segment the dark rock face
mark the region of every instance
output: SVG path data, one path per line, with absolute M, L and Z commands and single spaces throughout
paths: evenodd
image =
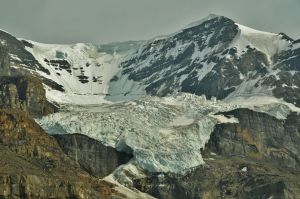
M 12 69 L 9 65 L 14 64 L 10 59 L 8 54 L 9 50 L 7 47 L 0 45 L 0 108 L 6 108 L 19 109 L 25 112 L 34 117 L 39 117 L 56 111 L 57 107 L 52 104 L 48 102 L 45 96 L 45 91 L 42 84 L 42 80 L 34 75 L 21 70 L 17 72 Z
M 67 72 L 71 74 L 72 70 L 71 69 L 71 65 L 68 61 L 64 60 L 49 60 L 45 59 L 44 61 L 45 61 L 47 65 L 52 65 L 50 66 L 54 67 L 54 69 L 58 71 L 62 70 L 66 70 Z
M 199 95 L 205 94 L 209 99 L 213 96 L 219 99 L 223 99 L 236 91 L 237 92 L 246 87 L 245 95 L 266 91 L 278 98 L 281 98 L 300 107 L 300 78 L 299 65 L 300 53 L 299 40 L 295 41 L 283 33 L 276 35 L 276 39 L 281 40 L 278 44 L 278 51 L 273 55 L 261 51 L 256 45 L 251 43 L 240 52 L 235 42 L 240 40 L 241 31 L 237 24 L 230 19 L 222 16 L 217 16 L 208 19 L 197 25 L 186 28 L 168 37 L 151 40 L 142 45 L 135 43 L 133 49 L 140 47 L 137 52 L 128 57 L 120 64 L 121 72 L 111 79 L 111 91 L 114 92 L 114 87 L 119 88 L 127 79 L 132 80 L 139 86 L 145 89 L 148 94 L 162 96 L 178 91 L 192 93 Z M 0 39 L 6 49 L 9 62 L 17 68 L 10 68 L 10 74 L 28 74 L 28 68 L 32 71 L 36 70 L 48 74 L 48 70 L 42 66 L 26 48 L 32 48 L 33 44 L 27 41 L 21 41 L 7 33 L 0 31 Z M 56 51 L 56 59 L 50 60 L 44 60 L 46 64 L 51 65 L 55 71 L 55 75 L 60 76 L 63 69 L 72 75 L 75 70 L 81 71 L 77 75 L 78 81 L 83 84 L 94 82 L 102 83 L 102 76 L 92 77 L 84 71 L 83 67 L 74 66 L 66 60 L 67 53 Z M 64 91 L 63 86 L 47 78 L 42 78 L 43 83 L 54 89 Z M 102 45 L 97 51 L 112 52 L 112 46 Z M 120 91 L 123 96 L 135 91 L 130 90 L 131 86 L 124 87 L 129 90 Z M 123 49 L 132 48 L 126 43 L 120 43 L 118 48 Z M 99 63 L 92 65 L 87 61 L 84 67 L 102 67 Z M 286 48 L 281 49 L 280 42 L 285 42 Z M 267 49 L 275 47 L 270 44 Z
M 36 69 L 45 73 L 48 74 L 50 73 L 46 68 L 42 67 L 42 65 L 34 58 L 32 54 L 28 52 L 25 48 L 25 44 L 27 46 L 28 44 L 18 40 L 18 39 L 11 35 L 5 32 L 1 31 L 0 32 L 0 40 L 2 41 L 2 45 L 6 48 L 10 58 L 10 62 L 16 66 L 21 66 L 20 69 L 16 70 L 13 69 L 13 71 L 14 75 L 18 74 L 18 75 L 26 73 L 26 70 L 22 70 L 22 68 L 27 68 L 32 70 Z M 15 57 L 16 55 L 17 59 L 13 57 Z
M 127 154 L 123 152 L 119 152 L 115 149 L 111 147 L 107 147 L 98 141 L 90 138 L 84 135 L 78 134 L 65 134 L 63 135 L 54 135 L 54 136 L 65 153 L 74 160 L 79 163 L 82 169 L 95 176 L 101 178 L 106 176 L 113 172 L 119 165 L 127 163 L 132 157 L 132 154 Z
M 184 175 L 168 174 L 149 174 L 148 177 L 134 180 L 134 186 L 140 190 L 148 193 L 158 198 L 179 199 L 185 198 L 188 199 L 212 199 L 216 198 L 233 199 L 266 199 L 270 198 L 283 199 L 298 199 L 300 192 L 300 185 L 299 180 L 300 174 L 289 170 L 280 170 L 273 165 L 259 162 L 248 161 L 247 159 L 239 157 L 231 157 L 213 156 L 214 160 L 206 160 L 206 165 L 201 166 Z
M 60 91 L 64 91 L 63 87 L 52 80 L 41 77 L 37 77 L 39 75 L 30 73 L 29 70 L 34 73 L 35 70 L 48 74 L 51 73 L 45 68 L 36 60 L 32 54 L 25 49 L 25 46 L 32 48 L 33 44 L 23 40 L 21 41 L 9 34 L 4 32 L 0 31 L 0 40 L 2 41 L 0 44 L 0 76 L 9 76 L 13 77 L 26 76 L 35 76 L 42 80 L 45 84 L 52 88 Z
M 47 114 L 55 112 L 58 109 L 54 105 L 48 102 L 45 96 L 45 91 L 42 84 L 41 80 L 35 77 L 25 76 L 6 76 L 0 78 L 0 108 L 6 108 L 19 109 L 25 112 L 34 117 L 40 117 Z
M 288 167 L 296 170 L 300 170 L 300 116 L 295 113 L 291 113 L 286 120 L 279 120 L 266 114 L 256 112 L 246 109 L 238 109 L 224 114 L 232 115 L 240 120 L 238 124 L 223 124 L 217 125 L 210 138 L 207 148 L 218 154 L 226 156 L 239 155 L 245 156 L 259 160 L 266 160 L 282 167 Z
M 0 198 L 95 198 L 110 197 L 112 185 L 104 184 L 88 174 L 98 177 L 106 176 L 121 164 L 128 162 L 132 156 L 117 151 L 83 135 L 58 135 L 54 138 L 44 133 L 36 123 L 18 110 L 25 112 L 34 117 L 39 117 L 56 111 L 56 107 L 46 100 L 42 82 L 57 90 L 64 91 L 63 87 L 52 80 L 38 77 L 29 73 L 27 69 L 40 71 L 49 74 L 25 47 L 32 48 L 33 44 L 26 41 L 21 41 L 5 32 L 0 31 L 0 108 L 8 108 L 12 110 L 0 110 Z M 205 94 L 209 98 L 213 96 L 223 99 L 236 90 L 243 82 L 256 81 L 249 89 L 265 86 L 276 96 L 300 107 L 300 40 L 295 41 L 284 34 L 279 34 L 281 39 L 289 42 L 290 46 L 271 57 L 252 46 L 248 46 L 242 55 L 238 55 L 235 47 L 230 46 L 240 33 L 238 27 L 233 21 L 225 17 L 216 17 L 196 26 L 185 29 L 178 33 L 166 38 L 149 41 L 131 58 L 121 64 L 122 73 L 111 80 L 117 82 L 125 74 L 129 79 L 143 84 L 148 94 L 163 96 L 178 91 L 193 93 L 199 95 Z M 148 173 L 147 177 L 133 180 L 135 188 L 159 198 L 238 198 L 280 198 L 297 199 L 300 195 L 300 116 L 293 112 L 284 120 L 279 120 L 266 114 L 244 109 L 238 109 L 222 114 L 237 117 L 239 124 L 220 124 L 216 126 L 206 147 L 202 152 L 207 164 L 193 169 L 185 175 Z M 74 69 L 69 62 L 63 59 L 67 55 L 62 52 L 57 52 L 56 59 L 44 61 L 55 68 L 58 76 L 63 69 L 71 74 L 73 70 L 80 70 L 81 75 L 77 76 L 81 83 L 88 83 L 89 77 L 85 75 L 83 67 Z M 101 83 L 101 76 L 93 77 L 92 81 Z M 203 56 L 200 52 L 205 49 L 211 52 Z M 85 67 L 91 67 L 87 61 Z
M 8 66 L 9 64 L 9 57 L 6 49 L 0 44 L 0 66 L 1 76 L 5 76 L 9 74 Z
M 6 110 L 0 109 L 0 190 L 0 199 L 37 198 L 37 199 L 52 198 L 88 198 L 92 199 L 97 198 L 109 198 L 112 193 L 113 185 L 102 182 L 80 169 L 79 165 L 64 154 L 55 139 L 44 132 L 35 122 L 23 113 L 19 111 Z
M 232 64 L 225 64 L 226 60 L 224 56 L 217 55 L 223 52 L 228 47 L 230 43 L 238 34 L 238 26 L 231 20 L 224 17 L 216 17 L 192 28 L 188 28 L 175 35 L 165 39 L 161 39 L 150 42 L 141 49 L 142 53 L 137 53 L 137 55 L 131 59 L 122 63 L 123 71 L 123 75 L 129 74 L 129 79 L 139 82 L 143 82 L 146 86 L 147 93 L 155 95 L 164 96 L 175 91 L 194 93 L 198 95 L 205 94 L 209 97 L 216 96 L 223 99 L 229 92 L 224 88 L 228 87 L 230 88 L 240 83 L 239 74 Z M 202 69 L 208 65 L 216 65 L 214 70 L 209 73 L 202 79 L 199 78 Z M 211 54 L 204 57 L 193 58 L 193 54 L 197 54 L 206 48 L 215 48 L 210 50 Z M 165 56 L 171 51 L 176 48 L 177 44 L 182 46 L 178 53 L 174 56 Z M 231 79 L 222 78 L 225 75 L 216 72 L 221 70 L 226 74 L 231 73 Z M 149 58 L 154 57 L 155 59 L 148 63 Z M 181 79 L 184 75 L 186 78 Z
M 275 87 L 274 91 L 273 89 L 273 94 L 277 97 L 281 97 L 285 100 L 298 106 L 300 106 L 300 52 L 300 48 L 292 48 L 290 49 L 282 52 L 276 57 L 277 63 L 275 69 L 276 70 L 277 69 L 281 71 L 276 75 L 280 78 L 278 78 L 273 80 L 272 83 Z

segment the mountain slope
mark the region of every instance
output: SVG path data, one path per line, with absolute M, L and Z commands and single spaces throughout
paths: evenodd
M 111 79 L 119 70 L 118 66 L 121 59 L 127 55 L 139 42 L 128 42 L 128 44 L 119 44 L 121 46 L 107 45 L 79 44 L 71 45 L 56 45 L 36 43 L 31 41 L 33 47 L 26 47 L 27 50 L 32 53 L 42 66 L 50 71 L 48 74 L 38 70 L 39 74 L 46 78 L 54 81 L 63 87 L 63 91 L 57 92 L 56 88 L 47 87 L 48 92 L 47 95 L 50 100 L 59 103 L 83 104 L 85 103 L 96 104 L 101 102 L 108 93 L 108 84 Z M 129 46 L 126 48 L 122 47 L 122 45 Z
M 179 31 L 170 35 L 159 37 L 143 42 L 128 42 L 103 45 L 84 44 L 64 45 L 54 45 L 38 43 L 15 38 L 7 33 L 1 31 L 0 38 L 1 42 L 8 47 L 11 64 L 11 68 L 16 71 L 25 70 L 34 73 L 43 79 L 47 93 L 47 98 L 51 101 L 63 104 L 95 104 L 110 101 L 118 101 L 128 99 L 134 99 L 147 94 L 162 96 L 179 91 L 200 95 L 205 94 L 208 98 L 215 97 L 219 99 L 231 99 L 236 97 L 261 96 L 274 96 L 285 100 L 298 106 L 300 102 L 300 76 L 299 71 L 300 49 L 300 43 L 282 33 L 278 34 L 255 30 L 236 23 L 230 19 L 222 16 L 211 15 L 204 19 L 191 24 Z
M 1 157 L 0 164 L 0 198 L 105 198 L 105 189 L 110 189 L 96 179 L 90 176 L 85 172 L 80 169 L 76 162 L 67 157 L 60 148 L 55 139 L 46 133 L 30 118 L 20 111 L 16 111 L 0 109 L 0 153 Z
M 274 95 L 279 98 L 284 97 L 287 101 L 299 105 L 299 65 L 297 61 L 300 57 L 299 50 L 299 45 L 294 41 L 283 34 L 276 34 L 259 31 L 237 24 L 233 21 L 225 17 L 219 16 L 209 16 L 208 18 L 197 23 L 195 23 L 172 35 L 161 38 L 154 39 L 143 45 L 130 59 L 125 61 L 121 64 L 122 70 L 118 75 L 119 79 L 126 75 L 130 79 L 136 82 L 143 85 L 147 93 L 155 95 L 164 96 L 175 91 L 179 91 L 193 93 L 199 95 L 204 94 L 209 98 L 213 96 L 222 99 L 228 97 L 254 95 Z M 111 87 L 113 91 L 113 87 L 119 83 L 115 82 Z

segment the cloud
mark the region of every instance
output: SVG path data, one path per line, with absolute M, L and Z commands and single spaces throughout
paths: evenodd
M 18 36 L 46 43 L 65 43 L 88 42 L 99 43 L 115 41 L 148 39 L 158 35 L 166 34 L 174 32 L 195 20 L 198 20 L 212 13 L 223 15 L 233 19 L 239 23 L 258 29 L 273 32 L 284 32 L 295 38 L 300 38 L 300 4 L 298 0 L 288 0 L 284 1 L 280 0 L 221 0 L 139 0 L 43 0 L 8 0 L 1 0 L 0 15 L 0 28 L 8 31 Z

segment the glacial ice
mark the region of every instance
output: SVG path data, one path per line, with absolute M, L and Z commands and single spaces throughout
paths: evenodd
M 200 151 L 205 145 L 218 120 L 210 115 L 221 111 L 226 111 L 232 108 L 226 104 L 210 101 L 200 96 L 195 96 L 191 94 L 178 94 L 178 95 L 163 98 L 153 97 L 148 97 L 130 102 L 117 103 L 110 105 L 83 107 L 75 106 L 66 108 L 62 111 L 37 120 L 40 125 L 50 134 L 65 133 L 81 133 L 100 141 L 105 145 L 114 147 L 122 151 L 132 152 L 134 156 L 134 163 L 140 167 L 149 171 L 158 172 L 181 172 L 204 163 Z
M 217 123 L 238 123 L 238 118 L 227 118 L 217 113 L 231 110 L 241 107 L 247 107 L 257 111 L 265 112 L 282 120 L 289 113 L 290 109 L 287 105 L 278 102 L 260 106 L 252 106 L 251 99 L 248 104 L 246 99 L 243 100 L 244 104 L 238 105 L 237 101 L 231 104 L 227 102 L 212 100 L 208 100 L 203 96 L 197 96 L 192 94 L 178 93 L 171 96 L 161 98 L 148 96 L 141 99 L 127 102 L 89 106 L 69 106 L 57 113 L 50 115 L 36 121 L 50 134 L 66 133 L 81 133 L 100 141 L 105 145 L 114 147 L 118 150 L 132 153 L 134 157 L 133 163 L 143 169 L 154 172 L 171 172 L 180 173 L 204 163 L 200 151 L 209 139 L 211 133 Z M 258 97 L 255 102 L 259 102 Z

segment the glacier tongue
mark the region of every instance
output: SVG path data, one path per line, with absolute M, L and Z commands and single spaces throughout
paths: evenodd
M 221 111 L 226 111 L 234 108 L 225 104 L 207 100 L 203 97 L 190 94 L 176 94 L 178 95 L 163 98 L 153 97 L 146 97 L 140 100 L 128 102 L 117 103 L 109 105 L 83 107 L 77 106 L 69 107 L 58 113 L 47 116 L 36 121 L 50 134 L 61 133 L 81 133 L 98 140 L 105 144 L 116 148 L 123 151 L 132 152 L 134 156 L 134 164 L 146 170 L 156 172 L 181 172 L 204 163 L 200 151 L 205 145 L 218 120 L 210 115 Z
M 300 112 L 287 104 L 282 103 L 275 101 L 266 105 L 259 105 L 259 101 L 266 101 L 266 98 L 255 98 L 255 104 L 250 100 L 244 99 L 242 105 L 237 105 L 236 101 L 232 104 L 227 102 L 212 100 L 206 100 L 205 96 L 197 96 L 192 94 L 178 93 L 171 96 L 161 98 L 148 96 L 138 100 L 125 102 L 88 106 L 70 106 L 66 107 L 58 113 L 46 116 L 36 121 L 50 134 L 67 133 L 78 133 L 86 135 L 100 141 L 107 146 L 111 146 L 121 151 L 132 153 L 134 157 L 132 163 L 141 168 L 153 172 L 169 172 L 182 173 L 192 168 L 204 163 L 200 151 L 209 139 L 211 133 L 217 123 L 238 123 L 238 118 L 228 118 L 219 113 L 229 111 L 237 108 L 244 107 L 252 109 L 256 111 L 265 112 L 282 120 L 291 110 Z M 271 98 L 268 102 L 272 102 Z

